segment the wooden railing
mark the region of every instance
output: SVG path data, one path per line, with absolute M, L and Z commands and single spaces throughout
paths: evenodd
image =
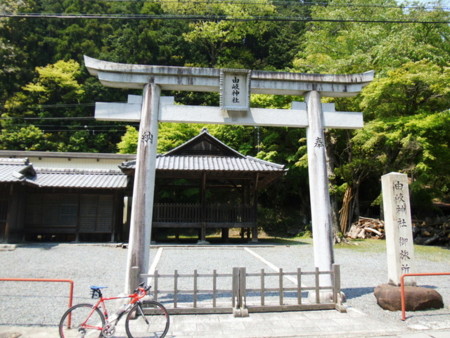
M 167 222 L 198 223 L 202 222 L 213 223 L 252 223 L 256 222 L 256 214 L 254 206 L 234 206 L 219 204 L 210 204 L 203 206 L 200 204 L 183 204 L 161 203 L 155 203 L 153 211 L 153 222 Z

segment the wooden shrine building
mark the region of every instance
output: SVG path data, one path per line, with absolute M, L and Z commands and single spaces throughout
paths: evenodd
M 114 241 L 123 240 L 123 207 L 128 191 L 129 178 L 120 171 L 118 166 L 121 162 L 134 158 L 134 155 L 79 153 L 20 151 L 0 151 L 0 242 L 19 242 L 23 240 L 62 241 Z
M 51 238 L 66 240 L 89 240 L 128 241 L 130 210 L 135 164 L 135 155 L 36 152 L 0 151 L 0 242 L 12 242 L 24 239 Z M 198 232 L 200 241 L 205 241 L 207 232 L 222 229 L 222 237 L 226 240 L 230 227 L 250 231 L 253 240 L 257 240 L 257 191 L 263 189 L 286 173 L 283 165 L 272 163 L 241 154 L 211 135 L 204 129 L 199 135 L 165 154 L 157 156 L 155 199 L 153 214 L 153 235 L 156 240 L 164 232 L 177 232 L 186 229 Z
M 159 229 L 164 228 L 183 229 L 198 229 L 200 241 L 204 241 L 208 230 L 222 229 L 222 237 L 227 240 L 229 228 L 238 228 L 251 230 L 253 240 L 257 240 L 257 192 L 282 176 L 286 171 L 283 165 L 275 164 L 252 157 L 243 155 L 209 134 L 204 128 L 199 135 L 163 155 L 158 155 L 156 161 L 156 177 L 155 200 L 153 212 L 153 228 L 157 234 Z M 129 175 L 134 175 L 135 161 L 122 164 L 121 169 Z

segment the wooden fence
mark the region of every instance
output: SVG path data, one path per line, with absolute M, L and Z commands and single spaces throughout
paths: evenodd
M 341 302 L 339 265 L 333 265 L 331 271 L 303 271 L 299 269 L 293 272 L 286 272 L 281 269 L 276 272 L 267 272 L 263 269 L 258 272 L 247 273 L 246 268 L 233 268 L 231 273 L 219 273 L 215 270 L 211 273 L 200 273 L 196 270 L 191 274 L 181 274 L 176 270 L 171 274 L 161 274 L 157 271 L 153 274 L 140 276 L 150 278 L 154 299 L 164 304 L 170 313 L 233 313 L 237 316 L 245 315 L 251 312 L 293 311 L 306 310 L 335 309 L 341 311 L 345 310 Z M 320 285 L 320 275 L 330 275 L 333 285 Z
M 256 222 L 256 212 L 254 206 L 234 206 L 218 204 L 210 204 L 202 206 L 201 204 L 188 204 L 159 203 L 155 203 L 153 211 L 153 222 L 170 223 L 176 222 L 185 223 L 199 223 L 203 222 L 210 223 L 237 223 Z

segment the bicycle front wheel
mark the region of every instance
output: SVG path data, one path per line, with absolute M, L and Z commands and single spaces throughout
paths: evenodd
M 158 337 L 165 337 L 168 331 L 170 321 L 168 312 L 162 304 L 154 301 L 149 301 L 142 304 L 140 303 L 136 304 L 127 315 L 125 323 L 126 332 L 129 338 Z
M 102 329 L 105 324 L 105 318 L 98 308 L 93 309 L 93 305 L 89 304 L 78 304 L 66 310 L 60 321 L 59 328 L 60 338 L 85 337 L 102 337 Z

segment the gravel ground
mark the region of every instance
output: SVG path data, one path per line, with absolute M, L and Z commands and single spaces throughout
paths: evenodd
M 69 279 L 75 282 L 74 303 L 86 302 L 91 303 L 89 292 L 89 285 L 108 285 L 105 294 L 112 296 L 122 293 L 123 289 L 127 250 L 111 244 L 25 244 L 17 246 L 14 250 L 0 249 L 0 278 L 48 278 Z M 311 244 L 265 246 L 254 245 L 246 246 L 218 246 L 196 247 L 164 246 L 161 257 L 156 267 L 159 273 L 173 274 L 176 269 L 180 274 L 187 273 L 192 274 L 195 268 L 200 273 L 211 273 L 215 270 L 220 274 L 230 274 L 233 267 L 246 267 L 247 272 L 258 272 L 262 269 L 272 273 L 274 265 L 286 271 L 295 271 L 299 266 L 304 271 L 313 271 L 313 252 Z M 3 282 L 0 292 L 0 325 L 57 325 L 68 304 L 69 283 L 55 283 Z M 374 287 L 387 282 L 386 253 L 367 251 L 357 251 L 347 248 L 336 248 L 335 253 L 335 262 L 341 266 L 341 285 L 347 299 L 347 306 L 389 323 L 400 324 L 400 312 L 383 311 L 377 304 L 373 293 Z M 413 312 L 407 312 L 408 318 L 402 325 L 417 329 L 450 329 L 450 277 L 422 277 L 417 284 L 434 288 L 443 296 L 445 308 L 440 310 Z M 416 272 L 450 272 L 450 265 L 448 261 L 434 262 L 421 255 L 416 255 Z M 224 282 L 217 287 L 229 289 L 229 282 Z M 153 246 L 150 252 L 151 257 L 155 257 L 157 248 Z M 200 283 L 199 287 L 211 288 Z

